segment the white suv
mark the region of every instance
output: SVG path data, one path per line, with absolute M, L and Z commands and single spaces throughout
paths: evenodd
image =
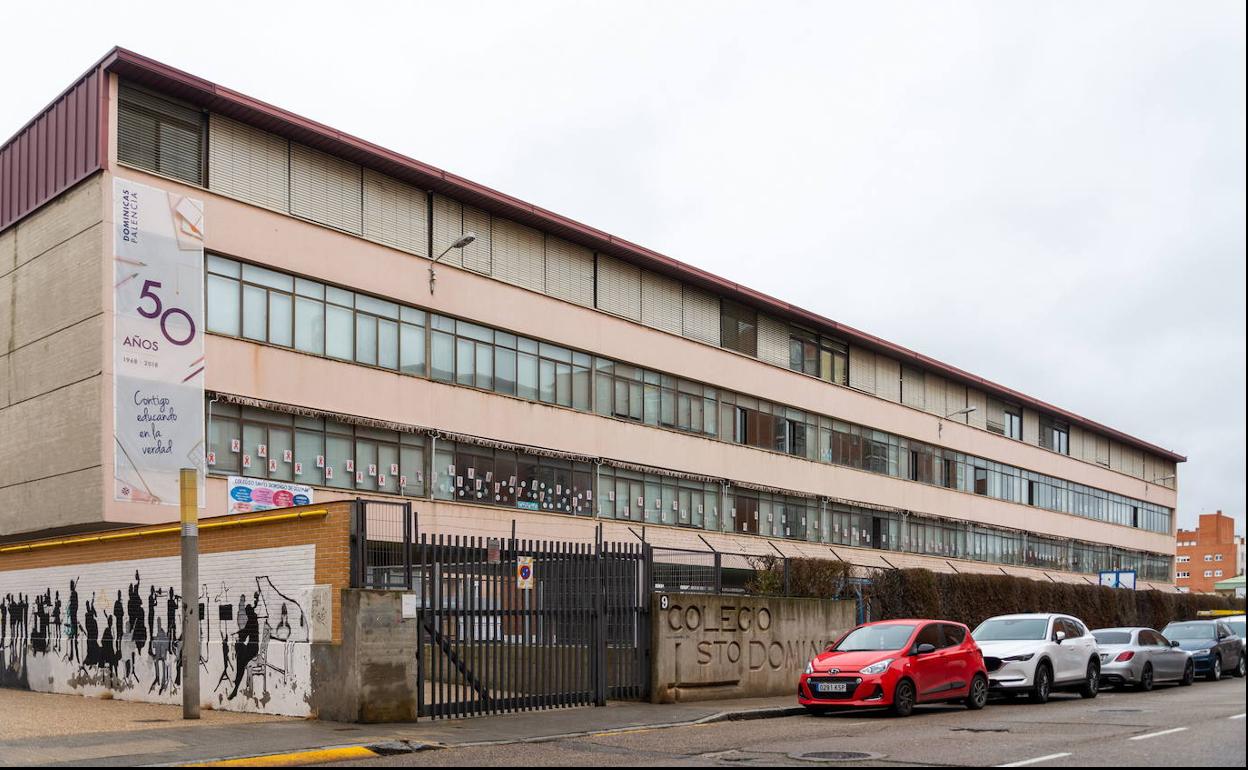
M 1096 640 L 1081 621 L 1068 615 L 1036 613 L 1007 615 L 990 618 L 979 625 L 972 634 L 984 657 L 992 691 L 1012 695 L 1027 693 L 1034 703 L 1045 703 L 1053 690 L 1074 690 L 1085 698 L 1095 698 L 1098 692 L 1100 669 Z

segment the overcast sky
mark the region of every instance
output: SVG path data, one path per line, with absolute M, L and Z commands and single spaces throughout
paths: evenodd
M 1180 471 L 1180 526 L 1193 524 L 1197 513 L 1220 508 L 1244 524 L 1245 488 L 1245 14 L 1242 0 L 1181 2 L 647 3 L 300 3 L 283 10 L 267 2 L 186 4 L 131 2 L 12 6 L 4 9 L 0 137 L 8 137 L 112 46 L 117 44 L 441 167 L 1188 455 Z

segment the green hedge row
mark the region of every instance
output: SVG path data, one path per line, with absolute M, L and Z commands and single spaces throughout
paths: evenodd
M 1092 629 L 1123 626 L 1141 626 L 1160 629 L 1172 621 L 1194 619 L 1199 610 L 1244 610 L 1244 600 L 1205 594 L 1178 594 L 1155 591 L 1133 591 L 1099 586 L 1049 582 L 1001 575 L 935 573 L 924 569 L 887 570 L 874 576 L 864 595 L 870 620 L 925 618 L 957 620 L 974 629 L 983 620 L 996 615 L 1031 612 L 1060 612 L 1079 618 Z

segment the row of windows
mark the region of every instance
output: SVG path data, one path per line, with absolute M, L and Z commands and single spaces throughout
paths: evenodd
M 672 429 L 829 463 L 1155 532 L 1169 533 L 1172 512 L 1168 508 L 837 420 L 600 357 L 225 258 L 209 254 L 207 261 L 207 323 L 209 331 L 518 397 Z
M 805 497 L 754 491 L 719 482 L 692 480 L 662 473 L 637 471 L 601 464 L 540 456 L 520 449 L 487 448 L 468 443 L 431 439 L 422 433 L 374 429 L 325 418 L 305 417 L 222 403 L 209 404 L 209 471 L 342 489 L 393 494 L 542 511 L 773 537 L 1060 570 L 1094 572 L 1104 569 L 1136 569 L 1145 579 L 1168 580 L 1170 565 L 1166 557 L 914 515 L 865 510 Z

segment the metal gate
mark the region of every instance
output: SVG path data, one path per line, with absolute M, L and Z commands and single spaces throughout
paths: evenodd
M 600 533 L 595 544 L 417 534 L 412 504 L 358 500 L 354 528 L 355 586 L 404 590 L 414 594 L 417 631 L 418 715 L 439 718 L 585 705 L 604 705 L 607 699 L 642 699 L 649 694 L 650 655 L 650 550 L 645 544 L 602 543 Z
M 605 705 L 607 698 L 639 698 L 647 693 L 649 630 L 645 554 L 643 545 L 560 543 L 451 536 L 421 536 L 416 544 L 412 569 L 418 612 L 418 713 L 437 718 L 586 705 Z

